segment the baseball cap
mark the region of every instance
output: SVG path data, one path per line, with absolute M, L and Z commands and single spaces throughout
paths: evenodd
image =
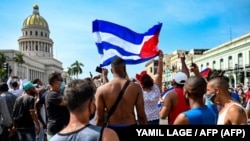
M 187 79 L 187 75 L 185 73 L 181 72 L 177 72 L 174 77 L 175 82 L 179 84 L 184 84 L 185 83 Z
M 23 88 L 24 90 L 28 90 L 29 89 L 37 86 L 37 84 L 34 84 L 29 81 L 23 84 Z

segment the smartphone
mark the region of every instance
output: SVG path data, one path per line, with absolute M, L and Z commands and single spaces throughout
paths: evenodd
M 102 73 L 102 68 L 97 66 L 96 68 L 96 72 Z

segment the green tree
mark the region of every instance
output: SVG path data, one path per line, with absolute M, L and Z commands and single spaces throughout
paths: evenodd
M 26 62 L 24 61 L 23 56 L 25 55 L 22 53 L 21 52 L 18 52 L 15 57 L 13 57 L 13 61 L 16 62 L 18 64 L 18 68 L 20 68 L 21 65 L 21 74 L 22 74 L 22 64 L 24 64 Z M 19 73 L 17 74 L 20 75 Z M 18 71 L 18 72 L 20 72 Z M 18 69 L 19 70 L 19 69 Z
M 66 68 L 68 69 L 67 72 L 68 73 L 70 77 L 75 75 L 73 69 L 70 67 Z
M 1 81 L 5 81 L 5 78 L 6 80 L 8 76 L 7 75 L 7 71 L 9 70 L 5 70 L 4 67 L 4 62 L 5 64 L 7 60 L 7 56 L 5 56 L 4 52 L 0 52 L 0 83 Z
M 78 80 L 78 75 L 81 74 L 82 74 L 82 67 L 84 67 L 84 65 L 80 62 L 76 60 L 76 62 L 74 62 L 71 66 L 72 71 L 73 69 L 73 74 L 77 76 L 76 77 Z
M 5 52 L 0 52 L 0 68 L 3 68 L 4 63 L 5 63 L 7 58 L 4 53 Z

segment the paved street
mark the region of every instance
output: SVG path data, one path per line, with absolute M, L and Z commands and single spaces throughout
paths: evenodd
M 160 125 L 168 125 L 168 122 L 167 117 L 166 119 L 162 120 L 164 119 L 160 119 Z

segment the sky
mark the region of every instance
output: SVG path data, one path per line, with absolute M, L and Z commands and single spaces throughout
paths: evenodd
M 92 30 L 92 22 L 96 19 L 109 21 L 129 28 L 134 31 L 139 33 L 143 33 L 159 22 L 163 23 L 159 38 L 158 48 L 162 50 L 164 54 L 170 54 L 176 50 L 186 50 L 206 48 L 207 49 L 213 48 L 233 39 L 244 35 L 250 32 L 250 0 L 0 0 L 0 49 L 13 49 L 18 50 L 18 39 L 21 35 L 21 30 L 23 22 L 26 18 L 32 14 L 34 4 L 38 4 L 40 15 L 48 21 L 50 32 L 50 38 L 54 41 L 53 49 L 55 58 L 62 62 L 64 70 L 71 66 L 76 60 L 84 64 L 83 72 L 78 78 L 89 77 L 91 72 L 94 76 L 98 74 L 95 69 L 100 63 L 100 56 L 97 51 Z M 135 77 L 135 74 L 140 72 L 145 69 L 145 63 L 134 65 L 127 65 L 127 72 L 130 77 Z M 109 77 L 112 77 L 110 70 Z M 110 65 L 105 68 L 110 69 Z

